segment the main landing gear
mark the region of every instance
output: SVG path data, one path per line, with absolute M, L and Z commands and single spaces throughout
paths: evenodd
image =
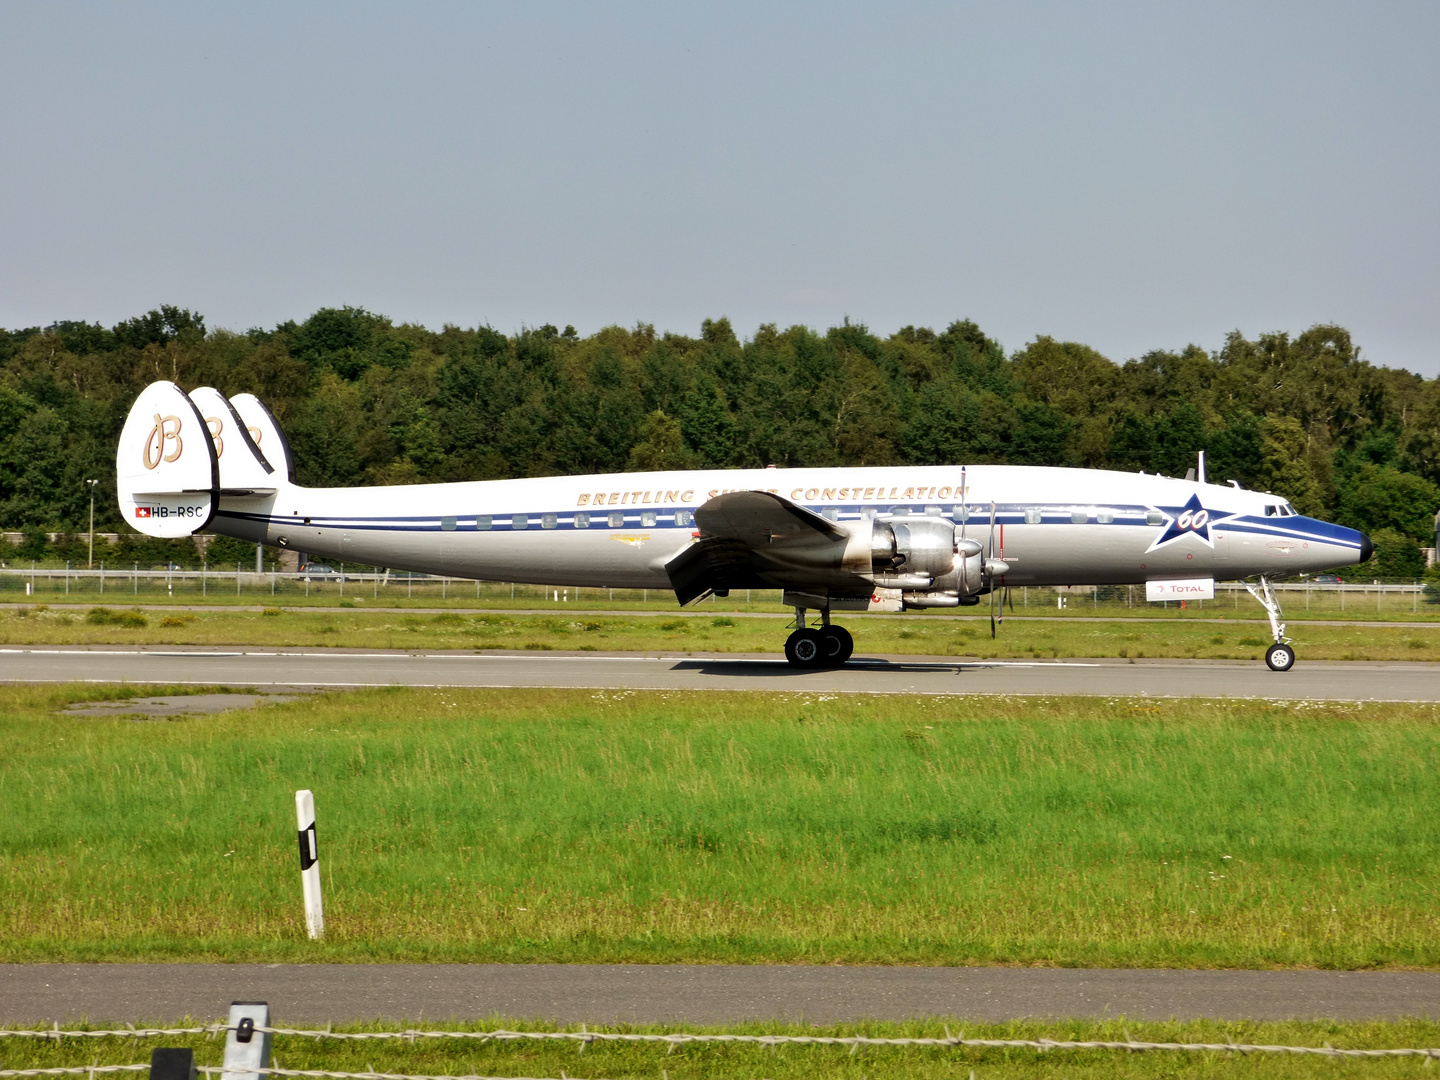
M 1290 640 L 1285 635 L 1285 626 L 1280 605 L 1268 580 L 1262 574 L 1255 585 L 1245 582 L 1245 587 L 1266 610 L 1270 622 L 1274 643 L 1266 651 L 1265 657 L 1267 665 L 1273 671 L 1281 672 L 1290 670 L 1296 659 Z
M 805 624 L 805 608 L 796 608 L 796 629 L 787 639 L 784 650 L 787 661 L 793 666 L 803 668 L 824 668 L 841 666 L 852 656 L 854 645 L 852 636 L 845 628 L 830 623 L 828 610 L 821 610 L 821 627 L 808 629 Z

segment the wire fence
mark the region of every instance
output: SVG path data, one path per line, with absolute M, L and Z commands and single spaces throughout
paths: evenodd
M 1192 1043 L 1122 1040 L 988 1039 L 951 1035 L 947 1026 L 944 1036 L 877 1037 L 865 1036 L 707 1034 L 682 1032 L 654 1033 L 603 1032 L 586 1030 L 553 1032 L 498 1029 L 471 1031 L 404 1030 L 373 1032 L 340 1032 L 255 1025 L 251 1030 L 258 1034 L 319 1040 L 362 1041 L 445 1039 L 484 1042 L 545 1041 L 574 1043 L 582 1051 L 594 1043 L 666 1044 L 670 1053 L 689 1045 L 719 1044 L 756 1045 L 775 1050 L 785 1046 L 819 1046 L 848 1047 L 852 1054 L 863 1048 L 926 1047 L 930 1048 L 1031 1049 L 1039 1051 L 1090 1050 L 1273 1054 L 1362 1059 L 1413 1057 L 1440 1058 L 1440 1048 L 1374 1048 L 1368 1049 L 1240 1043 Z M 68 1038 L 145 1038 L 194 1035 L 217 1035 L 237 1029 L 223 1023 L 190 1028 L 87 1030 L 0 1030 L 0 1038 L 33 1038 L 59 1041 Z M 328 1077 L 340 1080 L 442 1080 L 373 1072 L 361 1073 L 250 1068 L 230 1071 L 267 1072 L 273 1075 Z M 0 1071 L 0 1076 L 78 1075 L 90 1072 L 147 1070 L 148 1065 L 80 1067 L 67 1069 Z M 199 1071 L 224 1072 L 223 1068 L 205 1067 Z

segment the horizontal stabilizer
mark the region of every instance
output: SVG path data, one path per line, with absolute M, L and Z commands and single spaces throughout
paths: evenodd
M 279 478 L 274 467 L 260 449 L 242 417 L 230 401 L 219 391 L 210 387 L 198 387 L 189 395 L 204 419 L 214 445 L 219 469 L 219 495 L 243 497 L 275 494 Z
M 117 489 L 121 514 L 136 530 L 151 536 L 170 538 L 185 536 L 205 528 L 213 517 L 220 487 L 220 475 L 215 446 L 203 417 L 190 397 L 171 381 L 152 382 L 137 398 L 123 427 L 117 450 Z

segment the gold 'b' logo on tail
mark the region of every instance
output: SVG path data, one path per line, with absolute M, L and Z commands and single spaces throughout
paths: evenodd
M 163 416 L 154 414 L 155 424 L 148 436 L 142 454 L 142 460 L 146 470 L 154 470 L 162 461 L 170 463 L 178 459 L 183 450 L 183 442 L 180 436 L 182 424 L 180 419 L 174 415 Z M 166 447 L 171 441 L 175 445 L 167 454 Z

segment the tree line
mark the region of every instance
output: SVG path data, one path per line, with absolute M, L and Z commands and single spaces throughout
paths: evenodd
M 118 434 L 136 393 L 156 378 L 259 395 L 281 420 L 296 454 L 299 482 L 311 485 L 394 484 L 664 468 L 990 463 L 1065 465 L 1184 475 L 1204 449 L 1210 478 L 1283 494 L 1301 511 L 1372 532 L 1387 576 L 1418 575 L 1419 546 L 1434 544 L 1433 516 L 1440 503 L 1440 380 L 1368 363 L 1343 327 L 1322 324 L 1296 334 L 1231 335 L 1213 353 L 1194 345 L 1115 363 L 1088 346 L 1040 336 L 1010 354 L 971 320 L 956 321 L 942 331 L 911 326 L 884 338 L 849 320 L 826 330 L 765 324 L 743 341 L 725 317 L 703 321 L 698 337 L 611 325 L 587 337 L 549 324 L 506 335 L 486 326 L 431 330 L 352 307 L 321 309 L 303 321 L 243 332 L 207 328 L 202 315 L 168 305 L 109 327 L 78 320 L 0 332 L 0 525 L 9 530 L 83 530 L 88 524 L 89 478 L 97 478 L 96 526 L 118 530 L 113 461 Z

